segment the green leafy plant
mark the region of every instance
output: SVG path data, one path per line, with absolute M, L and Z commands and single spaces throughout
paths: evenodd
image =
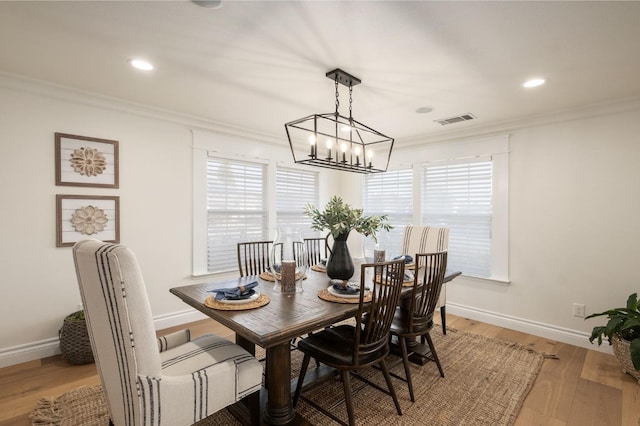
M 388 231 L 393 228 L 388 222 L 388 215 L 376 216 L 363 216 L 363 210 L 359 209 L 353 208 L 339 197 L 334 196 L 329 201 L 322 212 L 315 207 L 310 203 L 305 206 L 304 214 L 312 219 L 312 229 L 320 231 L 328 230 L 334 238 L 353 230 L 365 236 L 371 236 L 373 240 L 377 242 L 377 232 L 382 229 Z
M 597 339 L 598 346 L 602 344 L 603 336 L 606 336 L 610 345 L 613 336 L 616 335 L 630 343 L 630 350 L 632 362 L 636 370 L 640 370 L 640 305 L 636 293 L 630 295 L 625 308 L 616 308 L 599 313 L 595 313 L 586 317 L 586 319 L 602 316 L 607 316 L 609 320 L 605 326 L 597 326 L 593 328 L 589 341 L 592 343 Z
M 69 315 L 65 318 L 71 321 L 84 321 L 85 319 L 85 317 L 84 310 L 80 310 Z

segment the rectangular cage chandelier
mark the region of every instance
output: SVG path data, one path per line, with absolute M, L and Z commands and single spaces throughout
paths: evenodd
M 335 113 L 314 114 L 286 123 L 285 127 L 291 150 L 295 163 L 366 174 L 386 172 L 395 140 L 355 120 L 352 115 L 352 87 L 361 83 L 359 79 L 339 69 L 326 72 L 326 76 L 335 82 Z M 349 87 L 349 116 L 345 117 L 339 113 L 339 84 Z

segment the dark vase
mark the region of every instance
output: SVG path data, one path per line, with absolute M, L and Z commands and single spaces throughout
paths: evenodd
M 330 255 L 326 267 L 326 274 L 332 279 L 349 280 L 354 274 L 354 264 L 347 245 L 347 241 L 349 233 L 348 232 L 338 235 L 334 240 L 333 247 L 329 249 L 328 239 L 329 235 L 328 234 L 326 244 L 330 251 Z

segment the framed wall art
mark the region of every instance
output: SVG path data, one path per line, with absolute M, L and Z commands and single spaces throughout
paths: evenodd
M 60 133 L 55 133 L 55 157 L 56 185 L 63 186 L 73 186 L 115 188 L 119 188 L 118 157 L 118 141 Z
M 77 241 L 93 238 L 108 242 L 120 243 L 119 222 L 119 196 L 113 196 L 56 195 L 56 227 L 57 247 L 64 247 L 73 246 Z

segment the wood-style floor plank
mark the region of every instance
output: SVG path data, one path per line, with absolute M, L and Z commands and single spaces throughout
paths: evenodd
M 593 425 L 640 426 L 640 385 L 630 376 L 623 374 L 614 356 L 582 348 L 452 315 L 447 315 L 447 324 L 456 329 L 518 343 L 544 354 L 555 355 L 558 359 L 545 358 L 540 374 L 524 403 L 515 426 L 546 426 Z M 100 382 L 94 364 L 72 365 L 57 356 L 0 369 L 0 426 L 30 426 L 28 415 L 41 397 L 54 397 L 82 385 L 92 385 Z M 193 338 L 209 332 L 234 340 L 234 332 L 208 318 L 191 324 L 158 331 L 159 336 L 187 327 L 191 329 Z M 437 325 L 432 332 L 438 332 L 441 328 Z
M 602 384 L 579 378 L 579 382 L 576 388 L 576 395 L 572 403 L 567 426 L 617 426 L 622 425 L 622 412 L 621 408 L 622 400 L 621 390 Z

